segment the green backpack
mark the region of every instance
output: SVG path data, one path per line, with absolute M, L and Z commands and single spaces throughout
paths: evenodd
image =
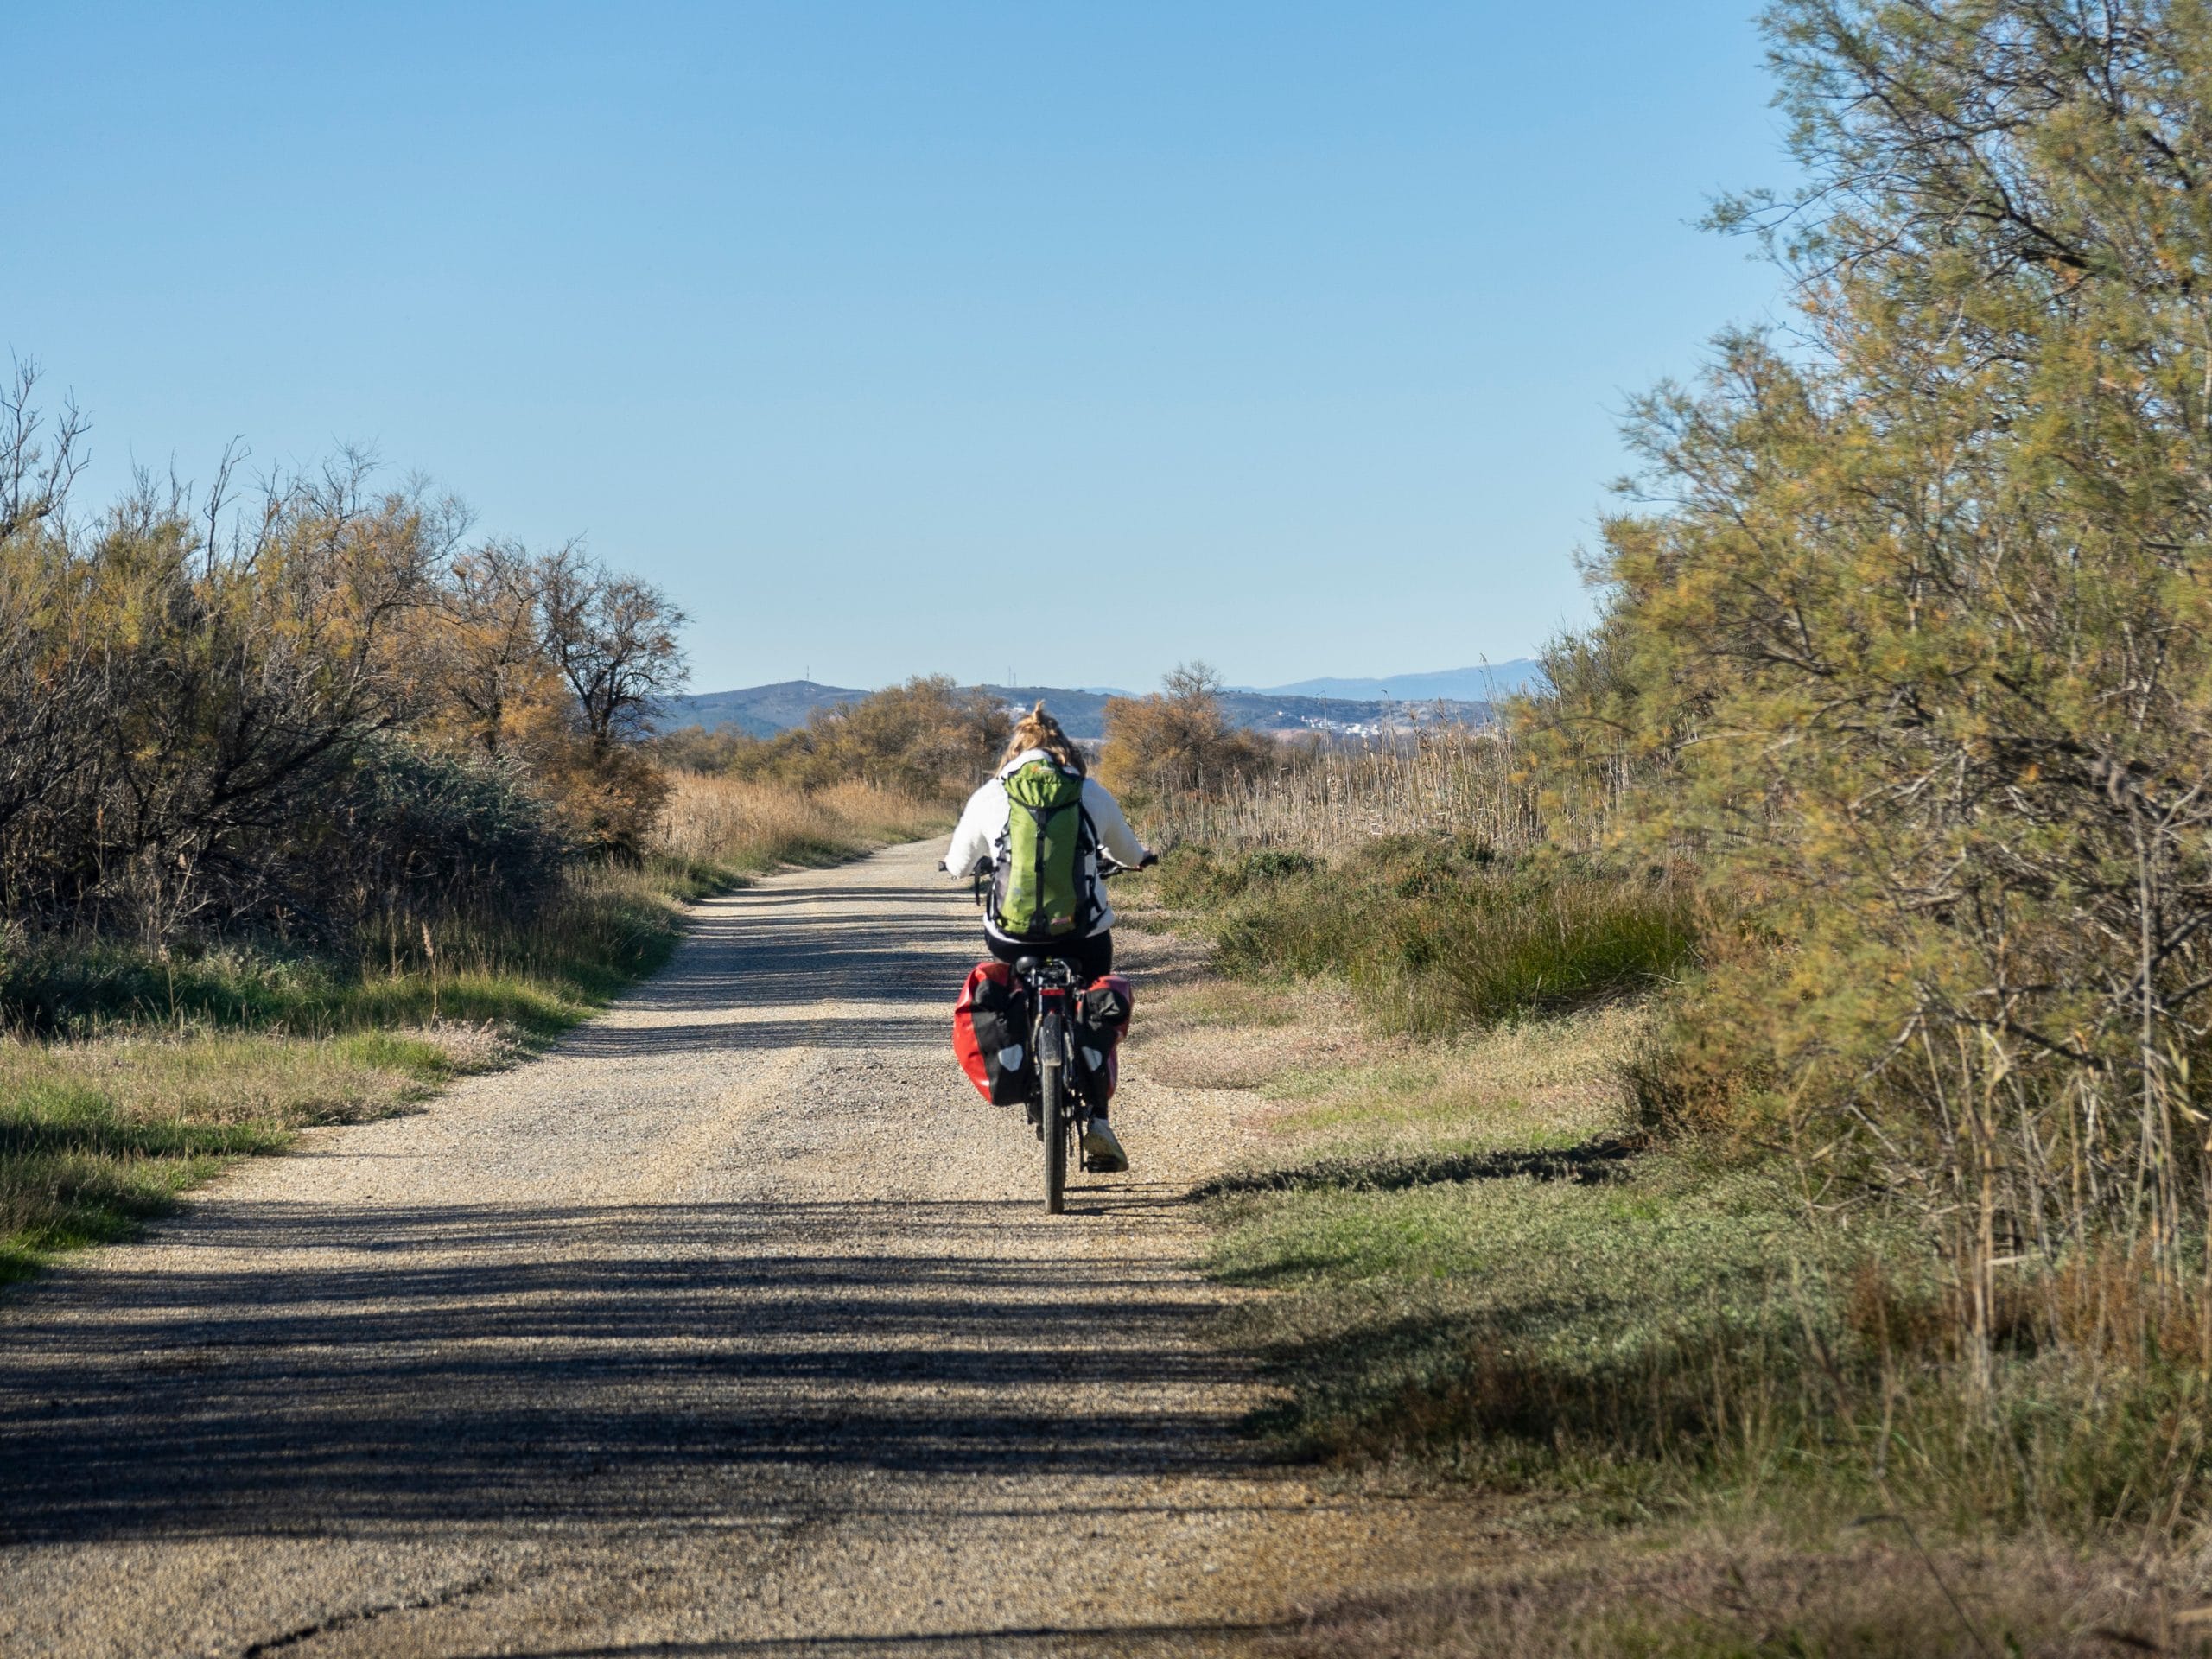
M 1027 763 L 1003 779 L 1010 806 L 1007 828 L 996 844 L 989 916 L 999 931 L 1008 938 L 1029 942 L 1058 939 L 1088 931 L 1098 915 L 1094 885 L 1086 874 L 1084 861 L 1094 844 L 1094 833 L 1082 805 L 1083 779 L 1041 758 Z

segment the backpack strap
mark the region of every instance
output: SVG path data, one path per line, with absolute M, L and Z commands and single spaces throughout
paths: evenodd
M 1102 844 L 1091 817 L 1078 799 L 1077 805 L 1079 821 L 1077 866 L 1079 874 L 1088 869 L 1077 921 L 1077 936 L 1088 937 L 1104 908 L 1102 879 L 1096 872 L 1097 855 Z
M 1011 812 L 1015 810 L 1014 804 L 1008 800 L 1009 821 L 1007 826 L 1002 828 L 993 840 L 990 871 L 982 880 L 982 900 L 987 923 L 992 927 L 1004 931 L 1001 925 L 1001 908 L 1011 855 Z

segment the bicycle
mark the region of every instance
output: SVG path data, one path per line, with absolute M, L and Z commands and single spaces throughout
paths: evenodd
M 1024 1103 L 1027 1118 L 1043 1147 L 1045 1209 L 1048 1214 L 1063 1214 L 1069 1149 L 1079 1146 L 1092 1114 L 1083 1090 L 1075 1085 L 1074 1001 L 1083 984 L 1072 963 L 1059 957 L 1024 955 L 1013 963 L 1013 973 L 1027 995 L 1031 1014 L 1028 1053 L 1033 1058 L 1031 1087 Z M 1101 861 L 1099 873 L 1102 880 L 1127 873 L 1124 868 Z M 976 875 L 979 904 L 985 874 Z M 1092 1168 L 1087 1154 L 1079 1154 L 1083 1169 Z

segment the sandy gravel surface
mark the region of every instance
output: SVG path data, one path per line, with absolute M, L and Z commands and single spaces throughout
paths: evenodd
M 88 1255 L 0 1305 L 0 1654 L 1096 1654 L 1236 1651 L 1338 1585 L 1417 1567 L 1437 1512 L 1332 1498 L 1291 1471 L 1262 1465 L 1234 1426 L 1261 1394 L 1195 1332 L 1217 1292 L 1188 1266 L 1198 1235 L 1184 1192 L 1237 1148 L 1236 1095 L 1128 1079 L 1116 1114 L 1137 1167 L 1128 1178 L 1077 1177 L 1067 1216 L 1042 1214 L 1035 1141 L 970 1092 L 949 1057 L 948 1009 L 976 950 L 974 912 L 917 845 L 835 871 L 789 874 L 709 906 L 670 970 L 537 1063 L 464 1083 L 419 1116 L 310 1135 L 302 1154 L 243 1166 L 140 1244 Z

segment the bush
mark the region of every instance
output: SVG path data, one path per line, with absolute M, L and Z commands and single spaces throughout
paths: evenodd
M 1555 696 L 1524 709 L 1523 739 L 1564 774 L 1642 768 L 1635 809 L 1654 847 L 1694 848 L 1713 890 L 1756 919 L 1771 946 L 1719 961 L 1698 1006 L 1739 1028 L 1752 1087 L 1661 1086 L 1656 1115 L 1759 1121 L 1786 1096 L 1796 1140 L 1880 1192 L 1917 1193 L 1942 1236 L 1982 1341 L 2007 1278 L 2100 1236 L 2154 1240 L 2159 1275 L 2196 1274 L 2212 1186 L 2204 1082 L 2212 1061 L 2212 567 L 2202 556 L 2212 522 L 2212 353 L 2196 276 L 2212 258 L 2201 179 L 2212 161 L 2203 9 L 2137 0 L 2092 10 L 1996 0 L 1965 6 L 1779 0 L 1765 20 L 1805 197 L 1724 205 L 1725 223 L 1773 226 L 1803 315 L 1789 338 L 1726 334 L 1701 385 L 1660 387 L 1635 405 L 1628 436 L 1647 466 L 1631 508 L 1607 519 L 1591 572 L 1607 594 L 1596 636 L 1550 658 Z
M 369 744 L 347 772 L 319 836 L 295 832 L 306 845 L 296 861 L 305 889 L 347 932 L 390 934 L 496 910 L 513 925 L 527 925 L 557 889 L 569 849 L 543 803 L 530 791 L 518 767 L 500 760 L 435 753 L 388 737 Z
M 1280 763 L 1282 755 L 1273 741 L 1230 727 L 1219 705 L 1220 677 L 1204 662 L 1180 666 L 1165 677 L 1165 690 L 1142 698 L 1112 698 L 1105 705 L 1106 735 L 1099 762 L 1099 778 L 1135 810 L 1158 802 L 1217 792 L 1255 777 Z
M 79 424 L 70 417 L 48 435 L 30 404 L 34 376 L 22 369 L 0 402 L 0 887 L 11 918 L 55 937 L 127 936 L 159 954 L 254 932 L 347 954 L 358 930 L 430 922 L 490 903 L 526 918 L 548 889 L 560 855 L 548 810 L 579 849 L 636 857 L 666 785 L 637 744 L 683 666 L 674 632 L 683 618 L 655 588 L 605 570 L 572 546 L 540 556 L 501 543 L 463 550 L 464 510 L 416 486 L 375 490 L 368 462 L 352 455 L 319 473 L 272 476 L 256 510 L 226 520 L 226 472 L 202 503 L 181 486 L 141 482 L 97 520 L 65 511 Z
M 999 701 L 979 688 L 963 689 L 941 676 L 918 677 L 847 704 L 816 709 L 805 724 L 765 739 L 729 731 L 682 730 L 656 740 L 656 749 L 669 765 L 814 792 L 855 782 L 914 799 L 960 798 L 991 772 L 1011 731 L 1011 718 Z
M 1635 989 L 1675 973 L 1689 960 L 1695 934 L 1689 893 L 1665 869 L 1625 874 L 1592 860 L 1560 856 L 1499 859 L 1486 842 L 1471 837 L 1431 835 L 1389 836 L 1331 864 L 1293 850 L 1267 849 L 1227 858 L 1190 847 L 1168 855 L 1158 891 L 1166 904 L 1196 912 L 1226 971 L 1244 976 L 1342 974 L 1361 990 L 1378 1019 L 1403 1029 L 1430 1033 Z

